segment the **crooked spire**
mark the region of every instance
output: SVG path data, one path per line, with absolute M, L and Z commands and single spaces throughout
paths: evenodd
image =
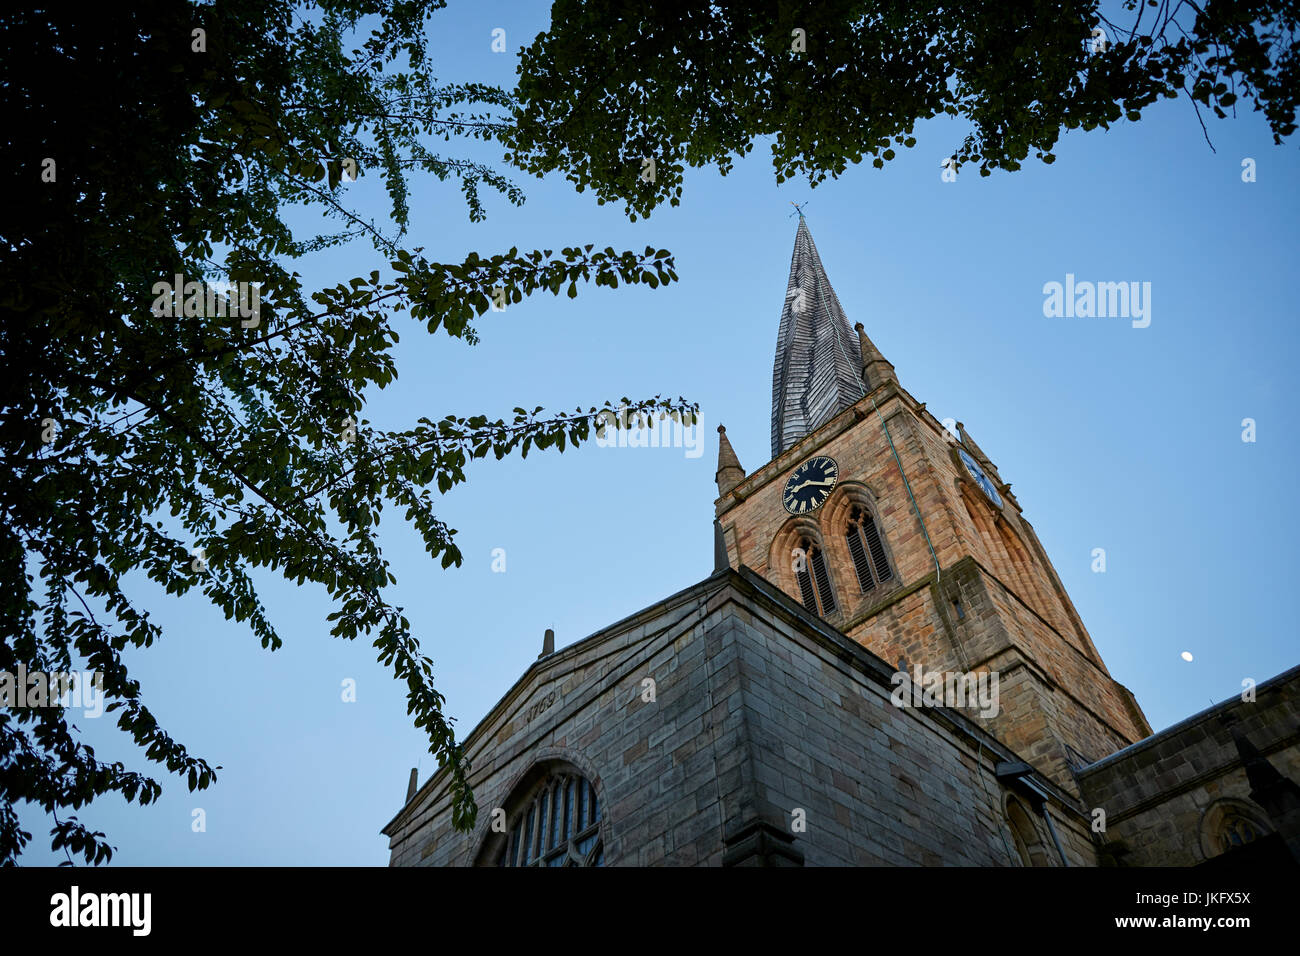
M 781 314 L 773 376 L 772 441 L 773 458 L 843 410 L 851 406 L 866 394 L 863 375 L 864 351 L 857 334 L 849 324 L 828 279 L 801 212 L 797 230 L 786 297 Z

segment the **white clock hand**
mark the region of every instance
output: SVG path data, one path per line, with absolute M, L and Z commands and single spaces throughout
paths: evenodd
M 818 485 L 823 486 L 835 484 L 833 480 L 827 480 L 819 481 L 810 479 L 790 489 L 789 494 L 795 494 L 804 488 L 811 485 Z

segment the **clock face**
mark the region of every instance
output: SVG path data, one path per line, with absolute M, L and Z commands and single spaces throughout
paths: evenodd
M 827 500 L 838 479 L 838 466 L 832 458 L 818 455 L 797 466 L 788 479 L 783 492 L 783 505 L 790 514 L 804 514 L 816 510 Z
M 1002 500 L 993 481 L 987 476 L 977 462 L 963 448 L 958 450 L 962 462 L 974 481 L 995 506 L 1001 508 Z

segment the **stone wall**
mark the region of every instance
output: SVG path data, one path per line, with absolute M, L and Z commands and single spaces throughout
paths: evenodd
M 808 865 L 1019 865 L 1020 861 L 1002 811 L 1005 792 L 993 773 L 998 762 L 1016 757 L 968 718 L 948 708 L 898 707 L 892 702 L 894 668 L 831 632 L 793 629 L 777 615 L 757 613 L 734 597 L 736 608 L 728 627 L 739 646 L 743 694 L 757 790 L 756 810 L 766 818 L 788 825 L 800 815 L 807 828 L 794 841 Z M 1057 791 L 1049 808 L 1072 865 L 1093 865 L 1095 857 L 1084 819 Z M 1040 839 L 1050 848 L 1050 864 L 1061 862 L 1040 819 Z M 791 600 L 786 613 L 801 609 Z
M 466 740 L 480 815 L 474 834 L 453 831 L 444 774 L 436 774 L 387 828 L 394 865 L 470 865 L 480 858 L 495 807 L 508 807 L 512 791 L 543 761 L 562 761 L 581 770 L 594 785 L 605 813 L 602 827 L 606 865 L 903 864 L 1019 865 L 1021 857 L 1003 812 L 1007 792 L 995 777 L 995 767 L 1019 757 L 966 717 L 945 708 L 893 706 L 893 668 L 818 619 L 753 573 L 727 571 L 534 664 Z M 1084 815 L 1067 794 L 1038 777 L 1067 855 L 1075 865 L 1096 862 Z M 1051 866 L 1060 862 L 1041 816 L 1033 821 Z M 646 679 L 654 680 L 654 702 L 645 701 Z
M 1210 709 L 1082 770 L 1078 778 L 1088 804 L 1105 810 L 1107 827 L 1105 837 L 1115 861 L 1124 865 L 1185 866 L 1206 862 L 1222 850 L 1215 845 L 1215 825 L 1224 809 L 1234 807 L 1258 826 L 1276 832 L 1279 824 L 1251 798 L 1252 787 L 1241 751 L 1233 738 L 1234 729 L 1284 778 L 1300 782 L 1300 668 L 1295 668 L 1257 686 L 1253 703 L 1235 699 Z

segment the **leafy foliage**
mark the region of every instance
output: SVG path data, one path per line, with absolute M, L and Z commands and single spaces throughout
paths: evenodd
M 478 339 L 470 322 L 492 304 L 544 291 L 575 296 L 579 285 L 662 284 L 677 279 L 669 253 L 596 251 L 592 245 L 432 262 L 399 244 L 409 222 L 409 178 L 420 173 L 459 183 L 472 220 L 483 218 L 482 187 L 520 204 L 519 189 L 490 167 L 437 154 L 427 142 L 498 137 L 511 98 L 498 88 L 438 83 L 425 57 L 427 22 L 442 0 L 324 0 L 307 4 L 219 0 L 205 4 L 146 2 L 98 13 L 75 6 L 0 12 L 9 51 L 0 63 L 5 131 L 24 137 L 3 152 L 12 192 L 0 228 L 0 348 L 0 445 L 6 466 L 0 473 L 0 671 L 70 671 L 75 657 L 103 675 L 107 708 L 147 758 L 199 791 L 215 782 L 217 769 L 165 733 L 124 665 L 123 652 L 165 637 L 123 581 L 137 571 L 177 596 L 197 590 L 272 651 L 282 643 L 250 576 L 257 567 L 328 589 L 334 637 L 372 639 L 379 658 L 406 687 L 408 710 L 451 779 L 455 825 L 470 828 L 476 815 L 465 758 L 410 623 L 383 595 L 393 581 L 375 535 L 384 503 L 399 507 L 444 569 L 462 563 L 454 531 L 437 517 L 432 496 L 465 481 L 468 461 L 578 444 L 610 419 L 611 403 L 558 414 L 516 407 L 511 418 L 448 417 L 385 433 L 362 418 L 362 396 L 393 381 L 400 315 L 470 344 Z M 59 707 L 0 709 L 0 862 L 15 863 L 31 835 L 19 827 L 14 805 L 29 800 L 54 817 L 52 846 L 99 864 L 112 856 L 106 837 L 66 814 L 109 792 L 148 805 L 162 793 L 158 780 L 97 757 Z M 292 260 L 359 237 L 386 256 L 390 268 L 314 291 L 304 289 Z M 390 200 L 392 232 L 348 208 L 345 179 L 350 165 L 363 176 L 380 176 Z M 306 205 L 342 224 L 342 232 L 299 238 L 285 222 L 289 210 Z M 658 397 L 626 403 L 633 412 L 693 418 L 696 405 Z M 260 308 L 250 315 L 248 297 L 209 293 L 219 282 L 260 283 Z M 178 273 L 197 285 L 170 297 L 155 287 Z
M 870 157 L 877 168 L 914 144 L 917 122 L 945 114 L 968 119 L 972 130 L 952 152 L 957 164 L 976 162 L 982 176 L 994 169 L 1017 170 L 1030 153 L 1050 164 L 1061 129 L 1105 129 L 1123 117 L 1135 121 L 1156 99 L 1184 94 L 1221 117 L 1242 97 L 1264 113 L 1278 143 L 1294 131 L 1300 83 L 1296 36 L 1300 7 L 1292 0 L 1210 0 L 1206 3 L 1124 0 L 1122 24 L 1107 19 L 1098 0 L 1044 0 L 1012 5 L 974 0 L 958 4 L 902 0 L 826 0 L 813 4 L 684 0 L 668 4 L 556 0 L 550 28 L 522 52 L 514 129 L 508 134 L 514 163 L 534 173 L 562 170 L 578 189 L 592 188 L 601 202 L 620 200 L 635 215 L 647 215 L 662 202 L 680 203 L 685 167 L 715 165 L 723 174 L 762 137 L 769 137 L 778 182 L 803 174 L 813 186 Z M 654 176 L 645 175 L 646 157 L 654 160 Z

